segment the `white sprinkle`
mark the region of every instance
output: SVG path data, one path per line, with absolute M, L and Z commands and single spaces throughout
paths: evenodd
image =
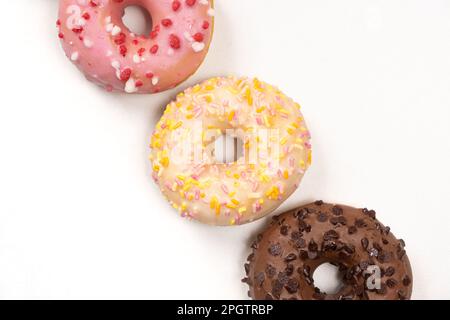
M 135 54 L 133 57 L 133 59 L 134 63 L 138 64 L 139 62 L 140 64 L 141 60 L 138 54 Z
M 85 38 L 83 42 L 86 47 L 88 48 L 92 48 L 93 44 L 93 42 L 89 39 Z
M 203 51 L 205 47 L 205 43 L 201 42 L 196 42 L 192 43 L 192 49 L 196 52 L 198 53 L 199 52 Z
M 121 31 L 122 31 L 120 27 L 116 25 L 117 26 L 114 26 L 111 32 L 111 35 L 114 36 L 118 35 Z
M 213 8 L 209 8 L 207 12 L 208 16 L 209 16 L 213 17 L 215 14 L 215 12 Z
M 106 30 L 108 33 L 112 32 L 113 28 L 114 28 L 114 24 L 110 23 L 106 25 Z
M 191 42 L 195 41 L 194 40 L 190 33 L 186 31 L 185 33 L 184 31 L 184 36 L 187 41 Z
M 174 49 L 170 48 L 169 48 L 167 52 L 167 53 L 169 56 L 173 56 L 175 52 Z
M 109 49 L 106 53 L 106 56 L 109 57 L 113 55 L 113 52 L 110 50 Z
M 154 76 L 152 79 L 152 83 L 155 87 L 159 82 L 159 77 Z
M 132 78 L 130 78 L 126 83 L 124 89 L 126 93 L 134 93 L 138 91 L 135 84 L 136 84 L 134 79 Z
M 199 3 L 203 5 L 208 5 L 209 4 L 208 0 L 200 0 Z
M 112 60 L 111 66 L 115 69 L 120 69 L 120 62 L 116 60 L 114 60 L 113 62 Z
M 105 19 L 105 24 L 110 24 L 112 20 L 111 17 L 112 16 L 107 16 Z
M 71 56 L 71 61 L 77 61 L 79 57 L 79 53 L 77 52 L 73 52 Z

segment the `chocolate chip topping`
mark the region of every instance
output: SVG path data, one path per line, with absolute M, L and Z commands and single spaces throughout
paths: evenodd
M 375 211 L 367 209 L 356 209 L 340 205 L 332 205 L 319 201 L 312 204 L 290 211 L 274 218 L 270 226 L 252 245 L 253 252 L 245 266 L 246 278 L 242 279 L 250 286 L 249 296 L 255 299 L 281 299 L 288 300 L 295 299 L 306 300 L 310 299 L 321 300 L 328 299 L 345 300 L 410 299 L 412 290 L 412 275 L 408 258 L 406 254 L 404 241 L 396 239 L 389 228 L 384 226 L 377 220 Z M 326 262 L 335 264 L 342 275 L 343 287 L 337 294 L 327 294 L 314 286 L 313 274 L 317 267 Z M 374 268 L 379 270 L 381 285 L 374 289 L 366 284 L 377 273 Z

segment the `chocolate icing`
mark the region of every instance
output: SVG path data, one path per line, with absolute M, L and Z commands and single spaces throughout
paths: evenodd
M 249 297 L 258 300 L 281 299 L 310 300 L 398 300 L 410 299 L 412 292 L 412 273 L 410 264 L 404 248 L 406 242 L 397 239 L 390 231 L 390 227 L 386 227 L 377 220 L 375 210 L 359 209 L 341 205 L 327 204 L 321 201 L 316 202 L 287 212 L 275 217 L 269 227 L 259 235 L 252 245 L 253 252 L 245 265 L 246 277 L 242 280 L 249 285 Z M 342 277 L 342 287 L 336 294 L 327 294 L 314 286 L 313 274 L 317 267 L 324 263 L 331 263 L 339 267 Z M 378 271 L 381 277 L 376 278 L 372 273 Z

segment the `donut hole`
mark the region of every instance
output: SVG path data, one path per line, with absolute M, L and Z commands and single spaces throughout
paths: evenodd
M 324 263 L 318 267 L 314 272 L 313 277 L 314 281 L 314 285 L 318 288 L 323 292 L 327 294 L 336 294 L 342 289 L 343 285 L 342 279 L 342 275 L 338 268 L 330 263 Z
M 237 162 L 241 158 L 243 157 L 243 141 L 238 137 L 234 136 L 230 134 L 224 133 L 215 140 L 214 153 L 216 163 L 225 164 Z
M 125 8 L 122 18 L 122 21 L 129 31 L 137 35 L 141 35 L 145 36 L 149 35 L 152 29 L 153 25 L 151 14 L 144 7 L 137 5 L 132 5 Z

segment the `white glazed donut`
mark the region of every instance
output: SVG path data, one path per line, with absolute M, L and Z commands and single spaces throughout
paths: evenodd
M 152 152 L 150 158 L 153 169 L 153 177 L 170 203 L 184 217 L 194 219 L 210 225 L 237 225 L 250 222 L 269 214 L 283 203 L 297 188 L 311 162 L 310 135 L 300 110 L 300 106 L 277 89 L 256 79 L 227 77 L 229 78 L 214 78 L 188 89 L 167 106 L 165 113 L 157 125 L 151 140 Z M 243 155 L 237 162 L 222 164 L 215 161 L 212 143 L 228 129 L 235 129 L 234 134 L 243 140 Z

